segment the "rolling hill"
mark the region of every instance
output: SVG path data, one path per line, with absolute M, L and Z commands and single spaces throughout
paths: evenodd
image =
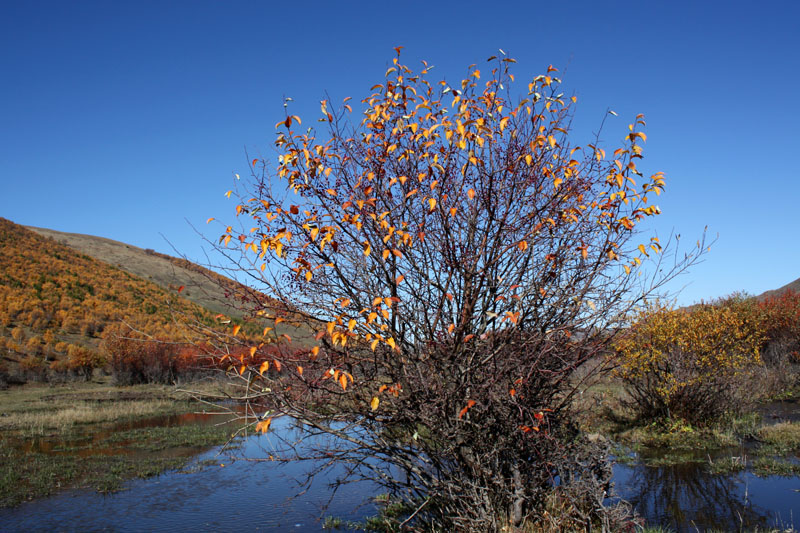
M 26 228 L 0 217 L 0 368 L 18 365 L 38 371 L 49 368 L 64 371 L 70 361 L 79 359 L 101 361 L 103 356 L 101 347 L 103 336 L 121 329 L 180 343 L 200 342 L 204 337 L 196 332 L 196 326 L 219 326 L 218 315 L 230 316 L 236 324 L 242 316 L 225 297 L 240 287 L 234 281 L 187 261 L 100 237 L 66 233 L 40 228 Z M 314 335 L 309 327 L 288 320 L 280 325 L 280 333 L 290 335 L 295 345 L 307 344 Z M 257 339 L 264 324 L 250 323 L 243 326 L 240 337 Z

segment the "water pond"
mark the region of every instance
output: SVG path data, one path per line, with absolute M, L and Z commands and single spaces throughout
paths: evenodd
M 212 449 L 197 456 L 188 468 L 149 479 L 129 482 L 121 492 L 102 494 L 91 491 L 65 491 L 51 497 L 0 510 L 0 528 L 4 531 L 230 531 L 239 530 L 272 531 L 321 531 L 323 515 L 339 517 L 344 523 L 360 521 L 377 513 L 377 506 L 373 499 L 381 490 L 367 483 L 345 485 L 332 496 L 330 485 L 341 471 L 334 470 L 322 477 L 317 477 L 310 486 L 300 485 L 308 464 L 280 463 L 268 460 L 277 434 L 292 439 L 293 425 L 289 419 L 275 419 L 270 434 L 245 437 L 234 450 Z M 786 529 L 800 526 L 800 477 L 757 477 L 748 469 L 730 474 L 711 474 L 708 468 L 709 461 L 746 456 L 747 450 L 733 449 L 678 465 L 648 466 L 639 462 L 615 465 L 614 479 L 617 496 L 629 501 L 649 525 L 660 525 L 675 531 Z M 151 420 L 136 424 L 169 425 L 217 423 L 212 417 L 189 415 Z M 31 444 L 39 451 L 58 454 L 58 443 L 39 442 Z

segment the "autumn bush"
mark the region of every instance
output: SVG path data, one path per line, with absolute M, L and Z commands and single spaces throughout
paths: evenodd
M 178 345 L 162 339 L 153 339 L 131 332 L 116 329 L 105 336 L 102 345 L 103 350 L 107 355 L 112 377 L 115 383 L 119 385 L 127 385 L 145 383 L 174 383 L 182 369 L 176 356 Z
M 90 379 L 95 368 L 101 368 L 105 366 L 107 362 L 105 358 L 97 351 L 86 347 L 74 345 L 69 345 L 67 353 L 66 367 L 75 374 L 84 379 Z
M 304 457 L 347 462 L 350 475 L 376 481 L 411 512 L 408 517 L 419 529 L 487 531 L 544 520 L 548 502 L 558 493 L 572 528 L 611 527 L 605 503 L 611 472 L 603 452 L 579 437 L 570 408 L 579 380 L 572 379 L 583 363 L 607 351 L 630 310 L 698 256 L 693 252 L 648 278 L 636 276 L 649 260 L 659 261 L 664 243 L 642 234 L 639 223 L 661 212 L 652 203 L 666 184 L 661 173 L 646 175 L 639 170 L 645 140 L 643 116 L 633 119 L 616 151 L 589 142 L 580 147 L 569 138 L 574 99 L 564 95 L 552 66 L 514 92 L 513 58 L 492 57 L 485 72 L 473 65 L 460 83 L 429 82 L 427 65 L 418 73 L 401 63 L 398 56 L 355 114 L 352 103 L 321 102 L 321 133 L 288 111 L 276 126 L 277 169 L 262 160 L 253 160 L 253 186 L 235 193 L 240 224 L 223 224 L 218 249 L 233 261 L 225 271 L 250 283 L 238 296 L 255 323 L 268 322 L 262 340 L 242 339 L 238 323 L 210 339 L 230 361 L 230 344 L 258 353 L 284 345 L 279 325 L 290 311 L 319 333 L 310 349 L 280 348 L 267 365 L 231 364 L 229 369 L 243 384 L 242 397 L 304 421 L 306 431 L 328 433 L 330 447 Z M 255 427 L 267 432 L 269 418 Z
M 764 362 L 769 365 L 778 366 L 784 363 L 795 364 L 800 363 L 800 293 L 792 291 L 785 291 L 779 295 L 770 297 L 762 301 L 758 305 L 763 315 L 762 319 L 764 323 L 765 333 L 765 345 L 763 351 Z
M 687 309 L 675 309 L 655 304 L 639 314 L 629 331 L 614 344 L 621 364 L 619 373 L 624 381 L 636 412 L 643 420 L 664 420 L 679 418 L 694 424 L 703 425 L 719 420 L 724 414 L 737 413 L 753 393 L 747 387 L 751 374 L 747 371 L 761 363 L 760 350 L 764 341 L 764 321 L 758 305 L 751 299 L 734 296 L 716 302 L 697 305 Z

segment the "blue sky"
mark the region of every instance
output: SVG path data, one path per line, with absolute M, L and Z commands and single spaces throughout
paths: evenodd
M 672 287 L 687 285 L 678 302 L 687 303 L 743 290 L 756 294 L 800 278 L 800 253 L 798 247 L 800 175 L 794 163 L 798 151 L 800 110 L 800 4 L 793 2 L 481 2 L 302 2 L 3 2 L 0 17 L 0 215 L 18 223 L 102 236 L 171 254 L 171 244 L 191 258 L 202 259 L 202 242 L 186 221 L 215 237 L 205 225 L 207 217 L 232 220 L 234 203 L 223 196 L 237 173 L 247 175 L 247 157 L 270 157 L 275 122 L 283 115 L 283 96 L 294 98 L 293 113 L 314 118 L 327 91 L 334 102 L 350 95 L 357 100 L 381 80 L 398 44 L 404 46 L 403 61 L 415 67 L 423 59 L 437 66 L 432 75 L 458 81 L 470 63 L 482 63 L 501 48 L 518 61 L 515 74 L 524 81 L 552 64 L 561 69 L 565 91 L 579 96 L 575 141 L 583 145 L 609 108 L 620 115 L 607 123 L 603 137 L 609 147 L 618 143 L 635 114 L 646 114 L 648 140 L 642 170 L 666 172 L 667 190 L 658 201 L 663 213 L 655 227 L 662 236 L 674 230 L 692 244 L 706 227 L 719 238 L 706 259 Z

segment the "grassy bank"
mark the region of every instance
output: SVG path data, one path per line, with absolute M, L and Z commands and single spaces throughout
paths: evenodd
M 29 385 L 0 391 L 0 506 L 8 506 L 45 496 L 63 488 L 90 488 L 104 492 L 118 490 L 127 479 L 152 477 L 168 470 L 183 468 L 199 451 L 230 441 L 234 427 L 220 424 L 222 418 L 187 415 L 210 410 L 210 406 L 194 400 L 164 385 L 145 385 L 121 387 L 98 383 L 72 383 L 65 385 Z M 213 387 L 197 384 L 192 389 Z

